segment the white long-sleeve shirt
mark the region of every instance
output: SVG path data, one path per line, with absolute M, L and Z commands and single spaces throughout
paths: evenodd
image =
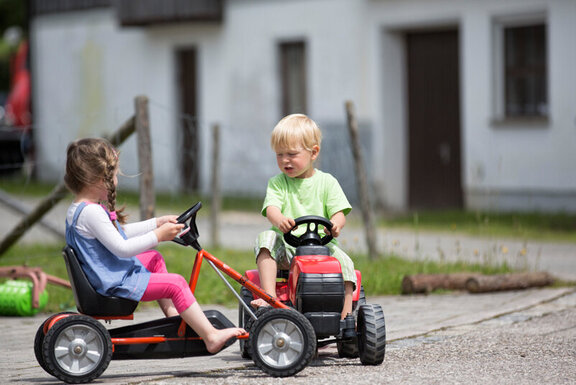
M 156 218 L 152 218 L 147 220 L 123 225 L 122 227 L 128 239 L 124 239 L 111 221 L 105 209 L 98 204 L 89 204 L 84 209 L 77 220 L 76 229 L 81 236 L 91 239 L 96 238 L 109 250 L 114 254 L 120 257 L 131 257 L 150 249 L 158 245 L 158 239 L 153 231 L 157 226 Z M 66 219 L 68 223 L 72 223 L 74 214 L 80 203 L 72 203 L 68 209 Z

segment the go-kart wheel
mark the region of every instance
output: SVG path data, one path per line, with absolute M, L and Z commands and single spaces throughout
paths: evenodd
M 382 363 L 385 355 L 386 337 L 386 331 L 384 314 L 380 305 L 374 304 L 366 304 L 361 306 L 358 311 L 357 325 L 358 341 L 358 351 L 361 363 L 364 365 L 378 365 Z
M 326 245 L 333 239 L 333 235 L 326 234 L 322 237 L 319 233 L 319 224 L 329 231 L 332 229 L 332 223 L 327 219 L 323 217 L 310 215 L 296 218 L 294 227 L 288 232 L 284 234 L 284 240 L 291 246 L 296 247 L 306 245 Z M 300 225 L 306 225 L 306 230 L 302 235 L 297 236 L 291 233 Z
M 241 349 L 241 354 L 242 358 L 248 359 L 252 359 L 252 354 L 250 346 L 248 340 L 240 340 L 243 344 L 240 349 Z M 251 318 L 247 313 L 246 315 L 246 321 L 243 327 L 250 334 L 256 320 Z M 273 309 L 274 308 L 267 306 L 256 309 L 254 313 L 257 319 L 261 317 L 264 313 Z
M 249 324 L 251 325 L 252 319 L 242 304 L 239 304 L 239 314 L 238 325 L 244 329 L 249 332 Z M 247 340 L 242 339 L 238 341 L 242 358 L 247 359 L 251 358 L 250 354 L 248 350 L 248 345 Z M 240 295 L 244 303 L 251 307 L 250 303 L 253 299 L 253 295 L 249 290 L 242 286 Z
M 112 357 L 112 345 L 109 333 L 101 323 L 90 317 L 82 315 L 71 315 L 55 323 L 47 332 L 42 343 L 42 356 L 49 373 L 61 380 L 68 383 L 84 383 L 92 381 L 101 375 L 109 365 Z
M 274 309 L 267 310 L 253 323 L 248 341 L 253 360 L 258 367 L 268 374 L 274 377 L 285 377 L 293 375 L 299 372 L 307 366 L 315 354 L 317 344 L 315 332 L 312 326 L 305 316 L 295 310 L 287 309 Z
M 71 312 L 63 312 L 61 313 L 55 314 L 46 319 L 39 327 L 36 333 L 34 340 L 34 349 L 35 357 L 40 366 L 47 372 L 52 375 L 52 374 L 48 369 L 45 363 L 44 359 L 42 355 L 42 348 L 45 334 L 44 329 L 45 325 L 53 320 L 57 316 L 65 314 L 75 314 Z

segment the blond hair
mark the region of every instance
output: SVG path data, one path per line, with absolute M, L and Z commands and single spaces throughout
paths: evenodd
M 311 152 L 314 146 L 318 146 L 318 150 L 320 149 L 322 137 L 320 129 L 314 121 L 304 114 L 292 114 L 281 119 L 272 131 L 271 142 L 271 146 L 274 151 L 281 149 L 296 149 L 300 146 Z
M 122 212 L 124 209 L 116 210 L 116 187 L 114 183 L 114 177 L 119 165 L 118 153 L 111 143 L 105 139 L 97 138 L 87 138 L 77 140 L 69 144 L 67 148 L 66 173 L 64 177 L 64 181 L 67 187 L 72 193 L 77 194 L 81 192 L 85 187 L 103 181 L 107 189 L 107 197 L 106 206 L 110 212 L 116 212 L 118 220 L 121 224 L 125 223 L 126 217 Z

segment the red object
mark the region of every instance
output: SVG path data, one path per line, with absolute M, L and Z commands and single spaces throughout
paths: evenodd
M 11 67 L 11 88 L 5 105 L 7 120 L 9 124 L 18 127 L 26 128 L 31 124 L 30 103 L 30 74 L 27 66 L 28 48 L 28 43 L 24 41 L 20 43 L 17 51 L 12 60 Z

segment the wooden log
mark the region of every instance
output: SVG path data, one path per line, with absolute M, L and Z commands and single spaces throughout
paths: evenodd
M 415 294 L 428 293 L 438 289 L 451 290 L 465 290 L 467 281 L 471 278 L 476 276 L 479 274 L 469 273 L 455 273 L 451 274 L 425 274 L 407 275 L 403 278 L 402 285 L 402 294 Z
M 472 293 L 480 293 L 511 290 L 520 290 L 535 287 L 542 287 L 551 285 L 554 281 L 554 278 L 549 274 L 545 272 L 529 272 L 525 273 L 515 273 L 499 275 L 480 275 L 475 277 L 471 277 L 467 280 L 465 285 L 467 290 Z

